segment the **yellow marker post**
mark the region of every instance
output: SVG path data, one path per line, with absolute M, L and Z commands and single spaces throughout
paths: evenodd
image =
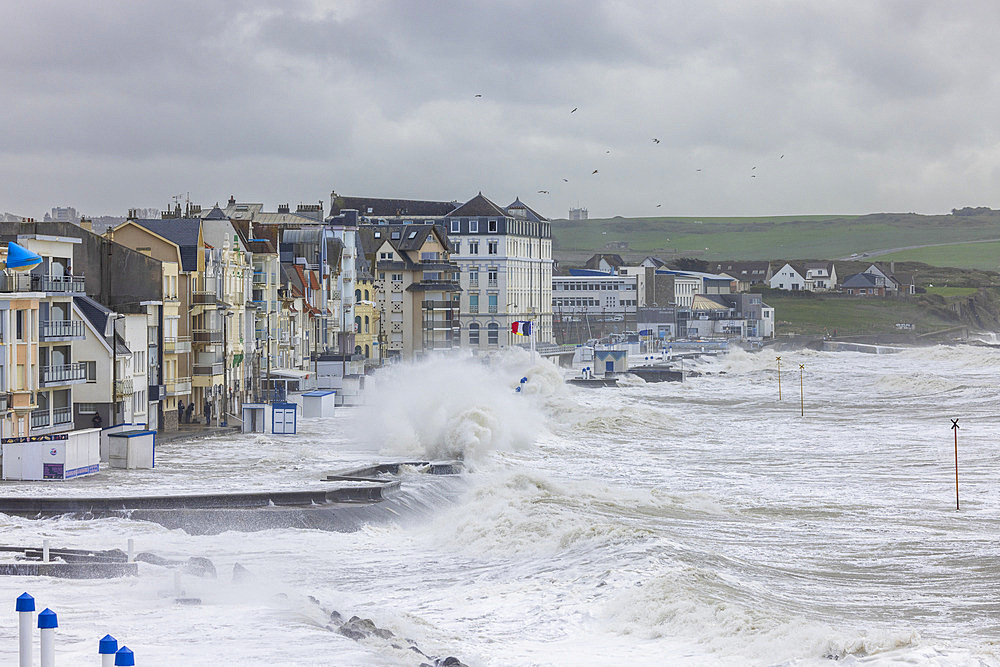
M 800 364 L 799 369 L 800 367 L 800 416 L 804 416 L 804 405 L 803 382 L 803 378 L 804 364 Z
M 956 491 L 956 510 L 960 510 L 959 501 L 959 488 L 958 465 L 958 441 L 957 436 L 959 427 L 958 423 L 958 419 L 952 419 L 952 428 L 954 432 L 955 452 L 955 469 Z
M 780 402 L 781 398 L 780 365 L 781 358 L 782 357 L 778 356 L 776 358 L 777 366 L 778 388 L 778 399 Z

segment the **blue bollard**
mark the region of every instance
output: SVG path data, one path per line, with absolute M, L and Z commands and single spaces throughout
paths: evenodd
M 99 642 L 99 653 L 102 659 L 102 667 L 114 667 L 115 654 L 118 652 L 118 643 L 116 639 L 107 633 Z
M 35 609 L 35 605 L 34 598 L 26 592 L 16 599 L 16 611 L 19 617 L 19 667 L 31 667 L 32 661 L 32 622 Z
M 58 626 L 57 617 L 56 613 L 47 608 L 38 614 L 38 627 L 40 631 L 40 663 L 41 667 L 54 667 L 55 663 L 54 654 L 55 649 L 54 634 L 55 630 Z
M 134 667 L 135 664 L 133 652 L 125 646 L 122 646 L 115 655 L 115 661 L 114 663 L 115 667 Z

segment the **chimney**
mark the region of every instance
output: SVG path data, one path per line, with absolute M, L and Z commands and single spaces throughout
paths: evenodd
M 229 199 L 228 204 L 231 206 L 236 204 L 236 201 L 234 196 L 232 194 Z
M 890 273 L 894 275 L 894 260 L 891 260 L 890 263 Z
M 289 213 L 290 211 L 290 205 L 286 203 L 287 204 L 279 204 L 277 208 L 277 212 L 280 213 Z
M 93 228 L 92 220 L 88 218 L 81 218 L 79 224 L 82 229 L 92 232 Z

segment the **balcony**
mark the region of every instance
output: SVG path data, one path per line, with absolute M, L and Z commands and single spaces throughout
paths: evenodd
M 133 383 L 132 378 L 126 378 L 126 379 L 115 380 L 115 390 L 114 392 L 116 400 L 120 400 L 132 395 L 133 393 Z
M 174 337 L 164 337 L 164 352 L 170 354 L 191 353 L 191 336 L 178 336 Z
M 488 310 L 489 313 L 494 314 L 498 313 L 498 306 L 496 305 L 489 305 Z
M 51 293 L 85 293 L 85 288 L 84 278 L 75 276 L 37 276 L 31 275 L 31 289 Z
M 65 407 L 53 408 L 52 423 L 55 427 L 55 425 L 69 424 L 73 422 L 72 411 L 72 407 Z
M 223 368 L 224 364 L 221 362 L 217 362 L 213 363 L 203 364 L 197 363 L 193 365 L 193 372 L 195 376 L 210 376 L 223 374 Z
M 487 285 L 489 287 L 496 288 L 498 285 L 498 281 L 494 279 L 490 280 L 488 280 Z
M 40 341 L 63 341 L 84 338 L 84 323 L 80 320 L 45 320 L 40 323 L 39 333 L 40 337 Z
M 166 394 L 169 396 L 185 395 L 191 393 L 192 385 L 192 377 L 179 377 L 166 381 Z
M 252 284 L 255 286 L 263 286 L 267 284 L 267 275 L 265 272 L 261 272 L 255 271 L 252 278 Z
M 48 408 L 41 408 L 41 409 L 32 410 L 30 418 L 30 429 L 36 429 L 49 427 L 51 423 L 51 416 Z
M 12 395 L 9 393 L 0 394 L 0 412 L 6 412 L 11 409 L 12 403 Z
M 441 300 L 424 300 L 422 303 L 422 308 L 426 310 L 452 310 L 458 307 L 453 301 Z
M 469 312 L 472 314 L 478 314 L 479 312 L 479 306 L 477 305 L 470 305 L 469 308 Z
M 207 291 L 192 291 L 192 305 L 210 305 L 212 306 L 217 305 L 219 301 L 216 293 Z
M 221 330 L 217 329 L 194 329 L 192 332 L 192 338 L 194 343 L 209 344 L 221 344 L 223 341 L 223 335 Z
M 43 366 L 40 370 L 40 386 L 49 386 L 65 384 L 72 384 L 86 381 L 86 371 L 84 363 L 80 362 L 76 362 L 67 364 Z

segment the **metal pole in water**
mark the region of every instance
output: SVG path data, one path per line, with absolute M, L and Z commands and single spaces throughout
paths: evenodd
M 800 364 L 800 416 L 804 416 L 804 405 L 803 382 L 803 378 L 804 364 Z
M 118 650 L 118 643 L 116 639 L 107 633 L 99 642 L 99 654 L 101 655 L 102 667 L 114 667 L 115 655 Z
M 776 359 L 777 365 L 778 391 L 778 400 L 781 401 L 781 385 L 780 378 L 781 380 L 780 371 L 780 365 L 781 357 L 777 355 Z
M 16 599 L 16 608 L 19 618 L 19 667 L 32 667 L 32 624 L 35 607 L 34 598 L 26 592 Z
M 959 427 L 958 423 L 958 419 L 952 419 L 952 428 L 954 432 L 955 462 L 956 501 L 956 510 L 960 510 L 959 497 L 959 485 L 958 462 L 958 440 L 957 436 Z
M 43 545 L 42 562 L 47 564 L 50 560 L 50 540 L 47 539 L 43 540 Z
M 134 562 L 134 538 L 129 538 L 127 541 L 127 562 L 130 563 Z
M 41 667 L 54 667 L 55 663 L 55 659 L 54 655 L 55 651 L 54 636 L 55 630 L 58 626 L 56 613 L 47 608 L 38 614 L 38 627 L 40 631 L 40 663 Z

